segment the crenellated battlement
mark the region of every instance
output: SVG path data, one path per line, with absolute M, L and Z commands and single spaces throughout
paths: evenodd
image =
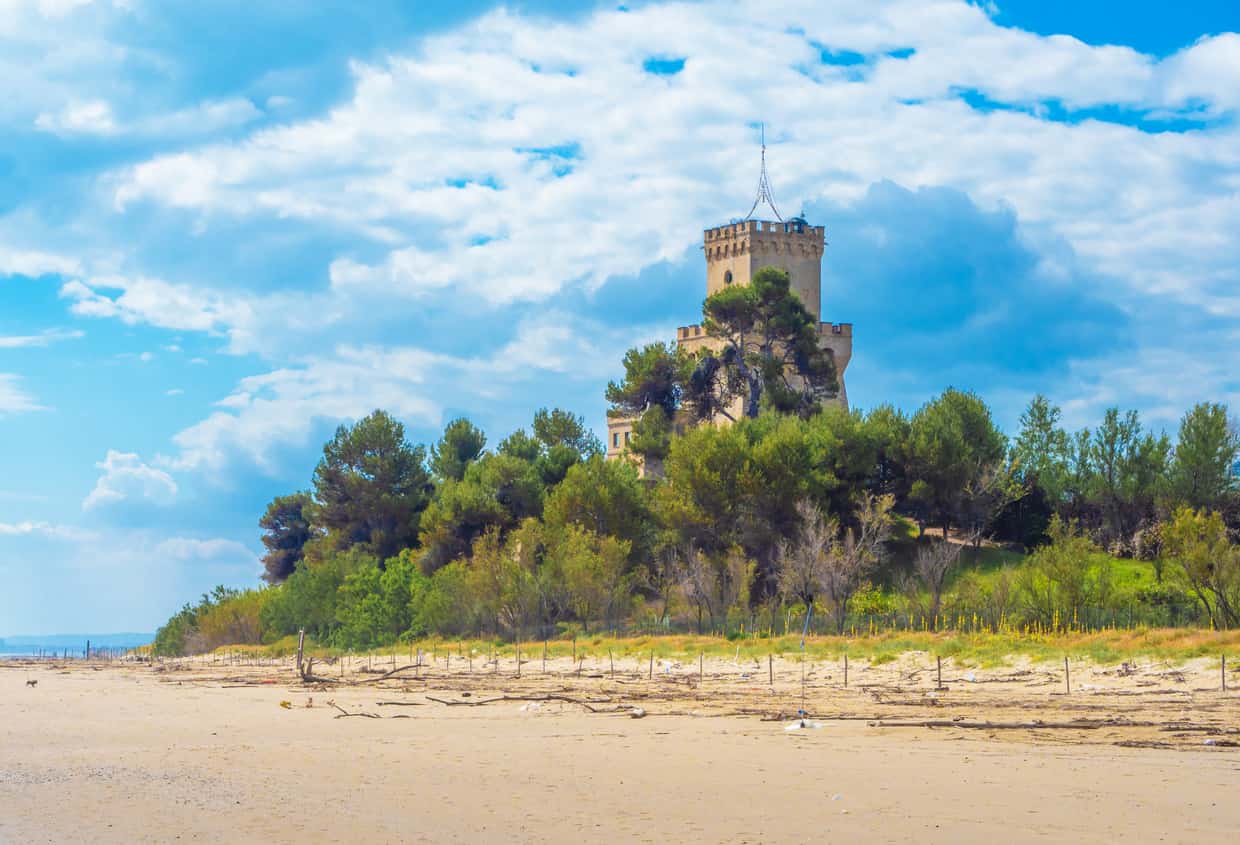
M 799 219 L 782 222 L 748 220 L 704 230 L 703 247 L 708 262 L 752 254 L 764 256 L 793 256 L 816 259 L 820 259 L 824 251 L 825 231 L 823 227 L 810 225 Z

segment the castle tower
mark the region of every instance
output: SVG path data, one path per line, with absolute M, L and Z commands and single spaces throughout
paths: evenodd
M 748 284 L 758 270 L 770 266 L 782 268 L 790 274 L 793 289 L 814 318 L 821 320 L 821 262 L 824 251 L 824 227 L 810 225 L 800 217 L 784 221 L 769 221 L 750 219 L 705 230 L 703 244 L 707 267 L 707 297 L 729 286 Z
M 818 324 L 819 344 L 833 353 L 840 393 L 828 402 L 848 409 L 844 377 L 852 352 L 852 323 L 822 322 L 821 267 L 825 244 L 825 227 L 811 225 L 801 216 L 783 220 L 775 206 L 765 166 L 765 145 L 763 136 L 761 176 L 754 205 L 744 219 L 704 230 L 703 247 L 707 270 L 706 295 L 710 296 L 730 286 L 749 284 L 757 271 L 765 267 L 776 267 L 789 272 L 792 289 Z M 615 458 L 627 453 L 635 419 L 621 416 L 608 416 L 607 458 Z M 720 341 L 705 332 L 700 324 L 678 327 L 676 340 L 679 348 L 691 353 L 704 348 L 718 349 Z M 755 219 L 754 213 L 763 202 L 768 206 L 776 220 Z M 734 419 L 740 416 L 740 399 L 732 410 Z M 727 421 L 722 415 L 714 424 Z

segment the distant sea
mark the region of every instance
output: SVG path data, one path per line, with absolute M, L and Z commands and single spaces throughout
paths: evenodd
M 79 658 L 84 656 L 87 640 L 92 648 L 126 649 L 148 644 L 154 639 L 154 634 L 125 632 L 110 634 L 12 635 L 0 638 L 0 659 L 15 657 L 25 657 L 51 653 L 62 655 L 67 651 L 69 656 Z

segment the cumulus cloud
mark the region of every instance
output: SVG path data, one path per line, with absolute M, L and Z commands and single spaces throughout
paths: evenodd
M 1224 125 L 1199 133 L 1156 133 L 1096 119 L 1049 120 L 1047 107 L 1076 112 L 1106 106 L 1195 118 L 1236 108 L 1228 63 L 1240 55 L 1231 37 L 1206 39 L 1161 62 L 1125 47 L 1094 47 L 1067 36 L 1046 37 L 999 26 L 970 3 L 889 1 L 858 8 L 846 3 L 724 3 L 651 5 L 636 11 L 601 11 L 579 22 L 554 24 L 497 11 L 464 29 L 427 40 L 417 54 L 356 66 L 354 97 L 322 119 L 262 130 L 243 141 L 158 157 L 118 175 L 115 196 L 121 208 L 140 200 L 237 216 L 276 215 L 350 228 L 390 248 L 378 259 L 340 255 L 331 266 L 331 282 L 341 291 L 371 290 L 417 296 L 466 291 L 496 303 L 546 299 L 571 284 L 593 285 L 681 255 L 707 223 L 740 212 L 753 180 L 752 122 L 765 117 L 778 144 L 771 152 L 781 194 L 792 203 L 856 198 L 874 181 L 954 186 L 988 205 L 1011 203 L 1025 220 L 1051 225 L 1110 278 L 1148 290 L 1183 289 L 1233 267 L 1230 233 L 1237 217 L 1235 130 Z M 645 69 L 649 56 L 680 56 L 683 69 L 669 76 Z M 861 67 L 831 64 L 833 49 L 866 57 Z M 1201 245 L 1185 266 L 1183 239 Z M 1207 178 L 1202 166 L 1229 173 L 1222 181 Z M 1216 283 L 1208 296 L 1235 298 Z
M 518 396 L 523 388 L 553 373 L 557 379 L 595 384 L 609 375 L 629 345 L 672 334 L 672 326 L 613 329 L 556 312 L 520 323 L 514 339 L 488 356 L 475 358 L 447 355 L 416 347 L 340 345 L 329 354 L 311 357 L 296 365 L 243 379 L 231 394 L 217 402 L 217 411 L 173 437 L 178 453 L 160 458 L 160 464 L 175 470 L 218 470 L 239 459 L 272 474 L 280 469 L 275 457 L 281 448 L 304 445 L 319 425 L 358 419 L 379 407 L 427 429 L 439 426 L 448 401 L 455 408 L 483 412 Z M 526 417 L 531 409 L 520 407 L 519 416 Z
M 170 505 L 176 498 L 178 487 L 171 475 L 166 472 L 143 463 L 137 454 L 108 450 L 105 460 L 95 466 L 104 471 L 82 504 L 83 510 L 91 510 L 99 507 L 136 499 L 162 506 Z

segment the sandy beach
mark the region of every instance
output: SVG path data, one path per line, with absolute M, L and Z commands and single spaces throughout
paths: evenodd
M 1218 664 L 1203 660 L 1174 666 L 1144 659 L 1127 666 L 1073 665 L 1073 692 L 1065 693 L 1062 666 L 1020 664 L 986 671 L 943 664 L 943 690 L 932 657 L 914 653 L 878 667 L 854 662 L 846 690 L 839 665 L 817 664 L 806 670 L 804 706 L 811 721 L 797 722 L 803 694 L 799 663 L 714 660 L 657 663 L 653 680 L 642 660 L 588 659 L 580 669 L 566 658 L 522 667 L 443 660 L 384 679 L 362 666 L 314 665 L 331 683 L 303 685 L 288 660 L 249 666 L 199 660 L 127 665 L 0 663 L 0 843 L 335 842 L 1035 842 L 1234 842 L 1240 830 L 1240 693 L 1220 691 Z

